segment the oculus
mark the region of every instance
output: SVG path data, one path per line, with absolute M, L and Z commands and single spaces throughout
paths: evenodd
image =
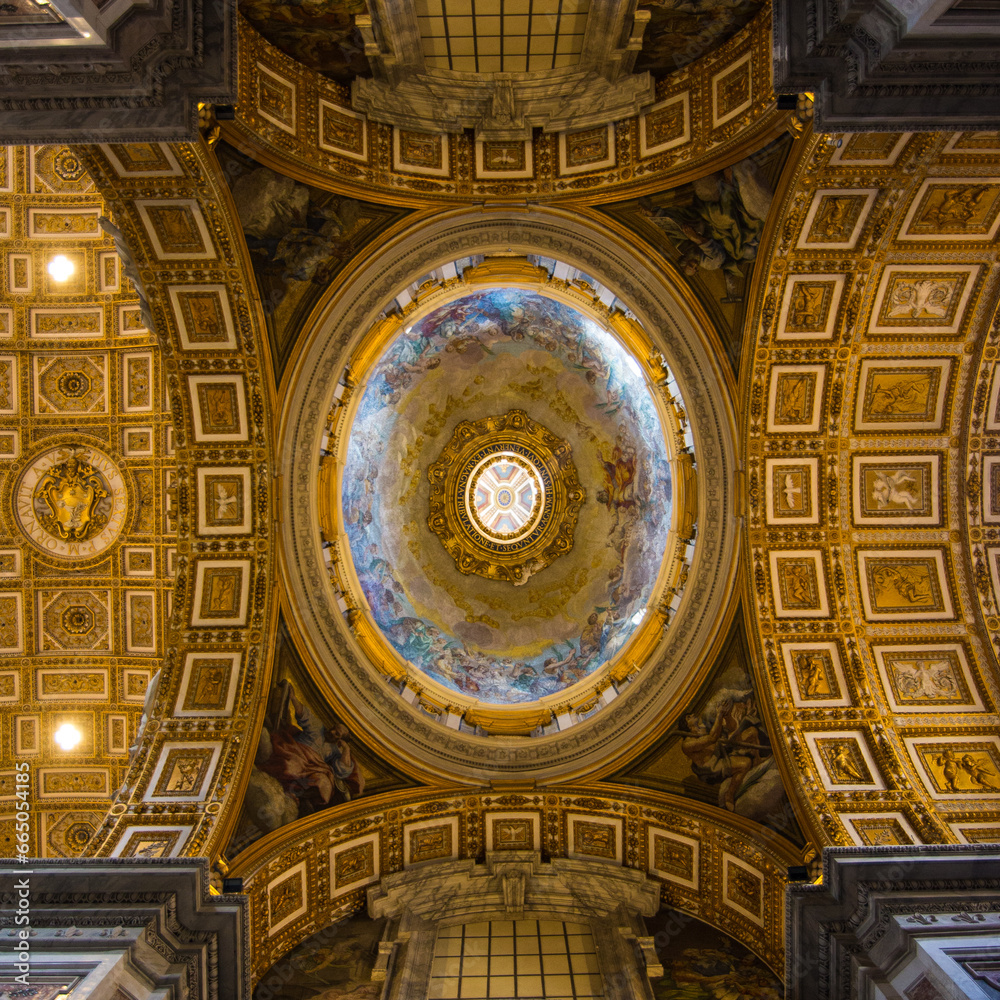
M 20 479 L 15 495 L 15 516 L 21 531 L 43 552 L 61 559 L 86 560 L 99 555 L 115 543 L 125 524 L 128 502 L 124 480 L 118 467 L 107 455 L 90 446 L 65 445 L 45 451 L 30 463 Z
M 569 445 L 517 408 L 504 415 L 460 423 L 438 459 L 427 472 L 431 485 L 428 526 L 440 539 L 462 573 L 521 584 L 573 547 L 573 532 L 585 494 L 579 482 Z

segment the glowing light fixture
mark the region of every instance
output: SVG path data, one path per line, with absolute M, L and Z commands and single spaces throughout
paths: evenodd
M 58 282 L 63 282 L 69 279 L 75 271 L 75 267 L 72 261 L 64 255 L 60 254 L 52 258 L 48 264 L 47 270 L 51 277 Z
M 68 751 L 73 749 L 82 741 L 82 734 L 76 727 L 69 723 L 64 723 L 58 728 L 54 734 L 54 739 L 57 745 L 63 750 Z

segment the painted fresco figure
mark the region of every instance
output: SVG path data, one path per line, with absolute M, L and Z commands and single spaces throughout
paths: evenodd
M 754 160 L 748 158 L 722 171 L 712 174 L 693 183 L 691 204 L 656 208 L 651 202 L 641 203 L 638 210 L 670 238 L 680 253 L 679 267 L 686 276 L 693 277 L 698 270 L 721 271 L 725 282 L 726 295 L 722 302 L 742 301 L 743 265 L 755 260 L 772 193 Z
M 270 734 L 271 754 L 259 766 L 262 771 L 277 779 L 285 790 L 299 802 L 299 815 L 305 815 L 341 801 L 346 801 L 360 796 L 364 789 L 364 778 L 352 756 L 346 737 L 350 734 L 339 722 L 325 728 L 297 697 L 290 683 L 286 680 L 279 683 L 280 699 L 285 708 L 281 715 L 282 721 Z M 289 707 L 294 720 L 289 719 Z

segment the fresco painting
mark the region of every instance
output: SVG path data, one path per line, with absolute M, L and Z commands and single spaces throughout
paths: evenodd
M 664 976 L 650 981 L 655 1000 L 782 1000 L 784 993 L 781 981 L 761 959 L 723 932 L 684 913 L 663 908 L 655 917 L 646 920 L 647 931 L 653 938 L 658 956 L 664 968 Z
M 230 188 L 247 244 L 266 319 L 278 379 L 300 328 L 333 279 L 357 252 L 394 222 L 407 214 L 407 210 L 377 205 L 325 191 L 304 184 L 264 166 L 223 141 L 214 147 Z
M 650 20 L 643 37 L 643 45 L 635 66 L 635 72 L 649 71 L 654 77 L 660 78 L 699 58 L 719 46 L 747 24 L 759 12 L 765 0 L 639 0 L 638 9 L 650 11 Z
M 335 922 L 305 939 L 260 978 L 254 992 L 254 1000 L 272 1000 L 279 997 L 283 1000 L 378 1000 L 385 984 L 381 981 L 372 982 L 371 975 L 378 953 L 378 945 L 386 922 L 384 918 L 372 919 L 362 912 Z
M 671 521 L 670 469 L 658 413 L 641 370 L 613 335 L 568 305 L 532 292 L 498 288 L 470 294 L 435 310 L 397 336 L 369 375 L 352 427 L 342 483 L 343 512 L 355 570 L 374 620 L 397 651 L 419 669 L 447 687 L 493 704 L 517 704 L 558 692 L 595 671 L 621 648 L 641 620 L 663 557 Z M 516 406 L 571 444 L 575 463 L 586 493 L 573 551 L 532 576 L 522 587 L 462 575 L 427 526 L 427 469 L 460 420 L 504 413 Z
M 321 697 L 317 695 L 282 623 L 275 658 L 275 669 L 259 740 L 237 828 L 225 854 L 231 858 L 264 835 L 300 818 L 360 797 L 415 784 L 388 766 L 352 734 Z
M 368 13 L 365 0 L 297 0 L 289 3 L 278 3 L 273 0 L 239 0 L 239 12 L 272 44 L 304 65 L 348 86 L 354 77 L 371 77 L 371 69 L 364 53 L 363 39 L 354 22 L 355 15 Z
M 608 779 L 616 783 L 644 786 L 706 802 L 769 827 L 798 845 L 804 842 L 786 794 L 764 721 L 750 666 L 750 656 L 741 613 L 737 615 L 723 648 L 703 688 L 686 705 L 675 723 L 647 754 L 623 773 Z

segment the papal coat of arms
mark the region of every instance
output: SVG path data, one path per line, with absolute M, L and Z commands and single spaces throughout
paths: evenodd
M 81 541 L 102 530 L 108 518 L 100 511 L 102 501 L 109 496 L 108 485 L 101 474 L 74 451 L 67 458 L 51 467 L 39 480 L 33 492 L 34 505 L 40 521 L 48 531 L 66 541 Z

